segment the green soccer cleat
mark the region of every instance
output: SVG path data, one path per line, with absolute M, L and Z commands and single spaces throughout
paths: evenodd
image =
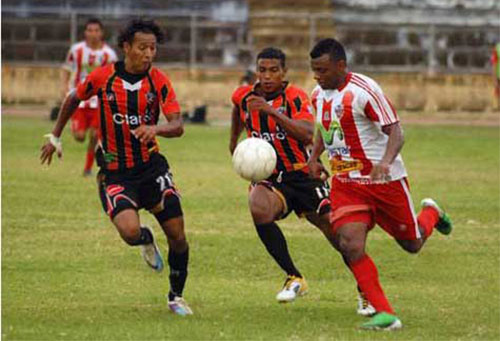
M 401 329 L 402 327 L 402 322 L 394 315 L 385 312 L 381 312 L 373 316 L 369 321 L 362 324 L 360 328 L 367 330 L 388 330 L 386 331 Z
M 421 206 L 422 208 L 427 207 L 432 207 L 436 209 L 438 211 L 439 215 L 439 220 L 437 223 L 435 227 L 439 232 L 445 235 L 449 235 L 451 233 L 453 226 L 452 227 L 452 222 L 450 218 L 439 206 L 434 200 L 430 198 L 426 198 L 421 201 Z

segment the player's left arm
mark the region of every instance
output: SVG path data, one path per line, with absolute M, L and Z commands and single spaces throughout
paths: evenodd
M 314 126 L 312 113 L 305 117 L 297 117 L 291 118 L 286 115 L 279 112 L 265 101 L 263 97 L 252 95 L 248 97 L 247 102 L 250 110 L 259 110 L 261 114 L 266 114 L 272 117 L 289 135 L 298 140 L 307 143 L 312 141 L 314 133 Z
M 383 181 L 389 173 L 390 167 L 395 159 L 398 155 L 402 148 L 404 143 L 404 136 L 402 128 L 399 122 L 391 124 L 382 127 L 382 131 L 388 136 L 388 140 L 385 152 L 380 162 L 374 165 L 372 169 L 370 174 L 370 178 L 374 181 Z
M 155 76 L 158 78 L 157 93 L 161 109 L 167 120 L 166 123 L 155 125 L 141 125 L 132 132 L 136 138 L 137 138 L 143 143 L 147 143 L 153 140 L 157 135 L 168 138 L 173 138 L 182 136 L 184 132 L 182 117 L 180 113 L 180 107 L 178 101 L 177 101 L 175 92 L 168 78 L 164 75 L 158 72 Z

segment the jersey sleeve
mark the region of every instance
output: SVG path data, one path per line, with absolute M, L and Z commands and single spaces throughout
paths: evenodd
M 118 59 L 116 52 L 111 48 L 109 48 L 109 58 L 108 63 L 113 63 L 119 60 Z
M 103 68 L 97 68 L 92 72 L 85 78 L 84 82 L 79 83 L 76 89 L 76 94 L 78 98 L 82 101 L 86 100 L 97 94 L 98 89 L 99 89 L 102 77 Z
M 68 71 L 71 72 L 75 69 L 75 60 L 74 51 L 73 47 L 69 49 L 64 62 L 63 61 L 62 67 L 63 69 Z
M 243 98 L 248 92 L 249 88 L 252 88 L 249 86 L 244 85 L 239 87 L 235 90 L 234 91 L 231 97 L 231 101 L 234 106 L 239 107 L 240 104 Z
M 170 81 L 167 76 L 158 70 L 155 75 L 157 91 L 157 95 L 159 99 L 160 106 L 164 115 L 173 114 L 175 113 L 180 114 L 180 106 L 177 100 L 175 92 Z
M 299 90 L 292 93 L 289 97 L 289 102 L 291 106 L 292 110 L 291 109 L 292 115 L 292 119 L 309 121 L 310 122 L 314 122 L 313 110 L 309 99 L 306 93 L 300 90 Z
M 369 120 L 379 122 L 383 126 L 390 125 L 399 122 L 399 119 L 395 110 L 392 104 L 389 100 L 383 93 L 380 87 L 374 82 L 369 88 L 365 88 L 361 97 L 361 105 L 364 114 Z

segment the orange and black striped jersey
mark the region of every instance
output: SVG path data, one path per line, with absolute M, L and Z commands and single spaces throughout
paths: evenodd
M 250 111 L 247 107 L 247 98 L 252 94 L 257 94 L 259 83 L 252 87 L 249 85 L 240 87 L 235 90 L 232 96 L 232 101 L 239 111 L 240 120 L 244 123 L 248 137 L 255 137 L 264 139 L 270 142 L 273 146 L 277 155 L 277 164 L 275 172 L 283 171 L 288 172 L 298 170 L 308 172 L 307 164 L 308 152 L 305 144 L 291 136 L 271 117 L 267 115 L 262 115 L 257 111 Z M 295 120 L 304 120 L 313 123 L 315 118 L 312 113 L 309 99 L 307 95 L 304 91 L 297 87 L 288 83 L 284 83 L 283 90 L 274 97 L 270 99 L 266 99 L 269 104 L 279 112 Z
M 159 148 L 156 140 L 147 144 L 142 143 L 130 132 L 141 125 L 156 125 L 159 118 L 160 108 L 164 115 L 180 113 L 180 108 L 170 81 L 164 73 L 153 67 L 143 74 L 131 74 L 126 72 L 122 61 L 98 68 L 88 75 L 84 82 L 79 84 L 76 91 L 77 97 L 81 100 L 85 100 L 96 94 L 99 98 L 99 120 L 98 139 L 104 161 L 101 165 L 104 169 L 114 171 L 122 171 L 134 168 L 148 162 L 152 152 L 158 152 Z

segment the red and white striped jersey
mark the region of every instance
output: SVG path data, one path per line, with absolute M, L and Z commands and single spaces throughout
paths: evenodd
M 364 75 L 353 73 L 348 73 L 345 83 L 338 89 L 332 90 L 323 90 L 319 85 L 314 89 L 312 95 L 312 103 L 316 113 L 316 124 L 322 135 L 325 147 L 328 152 L 335 176 L 343 178 L 347 178 L 369 184 L 369 175 L 373 166 L 381 160 L 385 152 L 388 140 L 388 136 L 382 132 L 382 127 L 400 121 L 392 105 L 384 95 L 379 85 L 372 79 Z M 389 175 L 391 181 L 400 179 L 407 176 L 402 158 L 399 154 L 391 166 Z
M 95 50 L 90 48 L 84 40 L 71 46 L 70 50 L 68 52 L 63 68 L 71 72 L 72 74 L 70 84 L 70 89 L 74 89 L 81 83 L 83 83 L 88 74 L 98 67 L 106 65 L 117 61 L 117 56 L 114 50 L 105 43 L 103 45 L 100 49 Z M 95 96 L 88 100 L 80 103 L 80 107 L 93 108 L 97 108 L 97 97 Z

